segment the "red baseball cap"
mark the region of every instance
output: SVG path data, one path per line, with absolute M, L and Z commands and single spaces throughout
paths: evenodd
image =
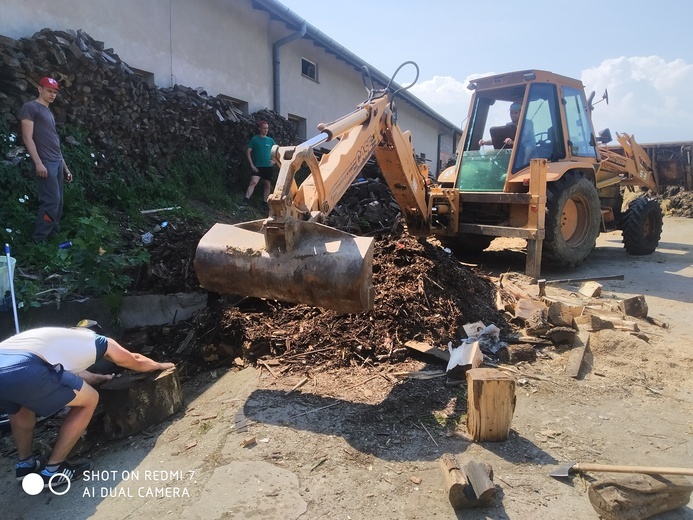
M 48 77 L 43 77 L 39 82 L 39 86 L 43 87 L 50 88 L 57 90 L 60 90 L 58 82 L 54 78 Z

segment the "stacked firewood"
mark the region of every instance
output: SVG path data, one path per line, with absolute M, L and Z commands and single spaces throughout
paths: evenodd
M 281 145 L 297 144 L 292 124 L 275 112 L 266 109 L 247 117 L 223 97 L 209 95 L 203 90 L 177 85 L 171 88 L 158 88 L 132 69 L 111 49 L 106 49 L 103 42 L 96 41 L 83 31 L 58 31 L 44 29 L 30 38 L 12 39 L 0 35 L 0 115 L 8 124 L 11 131 L 19 133 L 18 112 L 23 103 L 36 97 L 38 81 L 45 75 L 58 79 L 62 90 L 51 107 L 59 125 L 69 125 L 85 130 L 87 137 L 86 144 L 100 157 L 95 169 L 105 171 L 126 160 L 134 171 L 142 171 L 149 167 L 163 167 L 178 154 L 184 151 L 206 151 L 223 154 L 227 159 L 231 176 L 243 161 L 245 144 L 256 131 L 256 122 L 262 118 L 271 122 L 271 136 Z

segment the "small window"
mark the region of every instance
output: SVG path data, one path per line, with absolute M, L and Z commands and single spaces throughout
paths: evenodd
M 318 80 L 317 65 L 314 63 L 302 57 L 302 75 L 311 79 L 317 82 Z
M 305 141 L 307 137 L 306 134 L 306 119 L 292 114 L 288 114 L 288 119 L 289 123 L 293 126 L 295 133 L 296 137 L 301 141 Z
M 145 71 L 140 69 L 132 68 L 134 67 L 128 67 L 145 82 L 151 85 L 155 85 L 155 81 L 154 74 L 151 72 Z

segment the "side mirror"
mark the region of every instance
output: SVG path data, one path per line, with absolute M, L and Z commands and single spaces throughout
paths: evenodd
M 609 129 L 608 128 L 599 132 L 597 139 L 598 142 L 602 144 L 607 144 L 613 140 Z
M 605 89 L 601 99 L 599 101 L 593 102 L 595 96 L 595 92 L 593 90 L 589 97 L 587 104 L 589 110 L 591 111 L 593 110 L 595 105 L 603 101 L 606 101 L 607 106 L 609 103 L 608 91 Z

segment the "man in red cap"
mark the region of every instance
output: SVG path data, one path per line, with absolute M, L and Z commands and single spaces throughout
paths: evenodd
M 55 119 L 48 106 L 54 101 L 59 90 L 58 82 L 54 78 L 44 77 L 39 82 L 37 99 L 24 104 L 19 113 L 24 144 L 35 166 L 37 181 L 39 208 L 33 236 L 34 241 L 43 242 L 58 232 L 63 206 L 63 187 L 65 181 L 71 182 L 73 177 L 62 156 L 59 139 L 55 126 Z

